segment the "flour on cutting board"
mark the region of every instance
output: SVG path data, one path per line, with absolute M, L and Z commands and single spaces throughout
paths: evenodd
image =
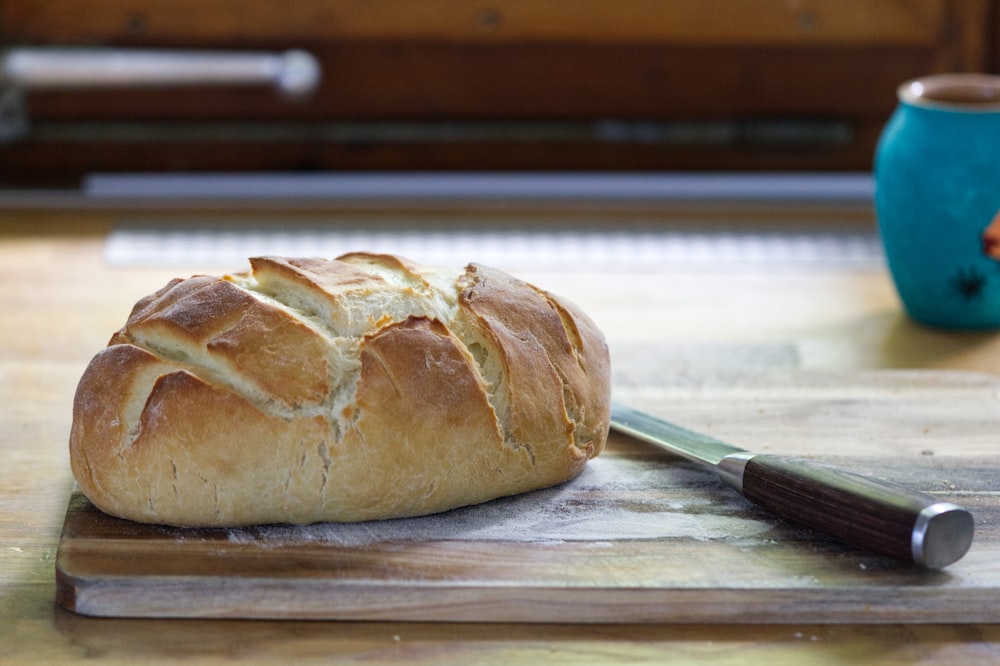
M 613 541 L 655 539 L 738 540 L 758 538 L 773 526 L 754 518 L 745 499 L 721 484 L 714 475 L 675 460 L 637 459 L 610 456 L 594 459 L 576 479 L 557 487 L 526 493 L 430 516 L 358 523 L 327 523 L 305 526 L 275 525 L 230 529 L 228 535 L 229 542 L 279 548 L 283 544 L 320 543 L 348 547 L 361 547 L 385 542 L 470 541 L 499 541 L 548 543 L 581 542 L 605 543 Z

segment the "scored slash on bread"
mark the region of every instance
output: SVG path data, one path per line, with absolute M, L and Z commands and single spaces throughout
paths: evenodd
M 607 345 L 596 325 L 574 305 L 495 269 L 473 264 L 462 270 L 432 269 L 395 256 L 354 253 L 334 259 L 251 258 L 249 272 L 222 277 L 200 276 L 174 281 L 137 303 L 127 321 L 86 369 L 76 393 L 70 443 L 72 471 L 85 495 L 101 510 L 129 520 L 184 526 L 210 526 L 364 520 L 423 515 L 561 483 L 577 475 L 604 447 L 609 428 L 610 366 Z

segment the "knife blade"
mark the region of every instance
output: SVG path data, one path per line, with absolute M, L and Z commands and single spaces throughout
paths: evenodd
M 901 485 L 871 478 L 813 460 L 767 454 L 756 454 L 613 401 L 611 411 L 611 428 L 662 448 L 676 455 L 715 471 L 722 480 L 752 501 L 787 520 L 829 535 L 852 545 L 932 569 L 944 568 L 962 558 L 971 546 L 974 533 L 973 516 L 962 507 Z

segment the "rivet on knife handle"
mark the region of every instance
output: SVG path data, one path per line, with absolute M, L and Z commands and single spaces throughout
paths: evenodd
M 748 498 L 782 517 L 860 547 L 930 568 L 941 568 L 958 560 L 967 552 L 973 539 L 974 521 L 966 509 L 899 485 L 877 480 L 813 461 L 749 452 L 614 402 L 612 408 L 612 426 L 623 432 L 715 469 L 721 478 Z

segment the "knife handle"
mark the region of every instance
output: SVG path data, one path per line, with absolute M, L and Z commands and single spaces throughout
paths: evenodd
M 960 559 L 970 547 L 974 531 L 973 517 L 965 508 L 940 500 L 931 495 L 813 461 L 763 454 L 736 453 L 725 457 L 718 465 L 720 477 L 751 500 L 781 517 L 866 549 L 933 569 L 944 567 Z

